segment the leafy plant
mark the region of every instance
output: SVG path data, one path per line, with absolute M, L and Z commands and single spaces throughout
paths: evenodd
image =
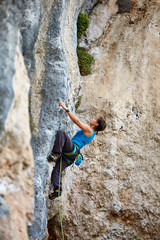
M 77 37 L 78 41 L 77 46 L 78 44 L 77 49 L 78 62 L 80 73 L 83 76 L 89 75 L 91 72 L 91 64 L 94 59 L 94 57 L 89 54 L 85 48 L 81 47 L 79 47 L 79 38 L 86 33 L 86 31 L 89 26 L 89 20 L 87 14 L 81 12 L 78 17 L 77 26 Z
M 30 126 L 31 132 L 35 131 L 36 130 L 36 126 L 34 122 L 33 117 L 31 113 L 31 99 L 29 95 L 29 116 Z
M 94 59 L 94 57 L 89 54 L 86 50 L 85 48 L 81 47 L 78 46 L 77 49 L 78 63 L 81 75 L 84 76 L 85 76 L 91 73 L 91 64 Z
M 89 20 L 87 14 L 81 12 L 78 17 L 77 24 L 77 36 L 78 40 L 83 34 L 85 34 L 86 31 L 89 26 Z
M 78 96 L 78 99 L 76 104 L 75 105 L 75 110 L 77 113 L 77 110 L 81 103 L 81 100 L 82 96 Z

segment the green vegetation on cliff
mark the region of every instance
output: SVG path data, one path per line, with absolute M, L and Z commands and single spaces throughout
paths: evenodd
M 94 57 L 89 54 L 85 48 L 81 47 L 79 47 L 79 38 L 86 33 L 86 31 L 89 26 L 89 20 L 87 14 L 83 13 L 80 13 L 78 17 L 77 26 L 77 49 L 78 63 L 80 72 L 82 76 L 85 76 L 90 74 L 91 72 L 91 64 L 94 59 Z
M 86 31 L 89 26 L 89 20 L 87 14 L 81 12 L 78 17 L 77 26 L 77 36 L 78 40 L 82 35 L 84 35 Z
M 29 110 L 28 108 L 29 112 L 29 116 L 30 126 L 31 133 L 32 132 L 36 131 L 36 125 L 35 125 L 31 111 L 31 98 L 29 95 L 29 102 L 28 106 Z
M 81 103 L 81 100 L 82 96 L 78 96 L 78 99 L 75 105 L 75 111 L 76 113 Z
M 81 75 L 84 76 L 89 75 L 91 72 L 91 64 L 94 59 L 94 57 L 89 54 L 85 48 L 81 47 L 77 47 L 77 53 L 78 59 L 78 63 Z

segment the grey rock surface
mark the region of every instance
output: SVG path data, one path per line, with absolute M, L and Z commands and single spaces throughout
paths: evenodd
M 69 65 L 74 64 L 67 59 L 70 53 L 76 56 L 77 35 L 76 34 L 76 24 L 79 7 L 79 0 L 76 6 L 74 1 L 67 1 L 59 0 L 50 2 L 50 6 L 48 8 L 48 24 L 43 33 L 40 25 L 39 32 L 43 34 L 43 38 L 39 36 L 37 40 L 33 45 L 35 46 L 33 59 L 36 59 L 34 70 L 38 72 L 39 70 L 39 64 L 36 63 L 38 57 L 38 53 L 36 49 L 40 49 L 39 45 L 44 37 L 45 40 L 43 45 L 45 53 L 43 59 L 39 60 L 43 63 L 43 75 L 39 77 L 39 86 L 42 85 L 40 90 L 35 97 L 34 94 L 37 91 L 34 85 L 36 80 L 33 76 L 31 80 L 32 84 L 30 94 L 30 103 L 31 113 L 34 119 L 35 116 L 34 112 L 38 105 L 35 104 L 37 100 L 37 96 L 41 99 L 41 103 L 39 107 L 39 115 L 38 113 L 36 131 L 33 130 L 31 143 L 33 149 L 35 164 L 35 219 L 33 225 L 29 227 L 30 239 L 36 239 L 41 240 L 46 236 L 47 222 L 46 198 L 48 195 L 48 191 L 46 187 L 47 183 L 50 184 L 50 174 L 51 168 L 48 164 L 46 159 L 53 146 L 55 135 L 58 129 L 66 130 L 66 127 L 69 135 L 71 136 L 73 124 L 67 120 L 69 120 L 65 112 L 59 108 L 59 102 L 63 100 L 66 104 L 70 103 L 70 109 L 73 110 L 75 101 L 80 88 L 80 84 L 77 65 L 75 67 L 74 72 L 77 72 L 77 76 L 72 84 L 72 73 L 69 72 Z M 74 4 L 75 8 L 72 14 L 74 19 L 70 22 L 73 34 L 69 42 L 65 42 L 66 40 L 65 35 L 67 27 L 67 17 L 69 16 L 68 9 L 71 4 Z M 45 24 L 46 19 L 42 16 L 41 25 Z M 41 7 L 43 14 L 45 6 L 41 1 Z M 37 28 L 32 27 L 32 30 L 37 32 Z M 28 32 L 26 27 L 26 34 Z M 35 73 L 33 71 L 32 77 Z M 70 48 L 74 48 L 71 51 Z M 28 40 L 29 36 L 26 37 Z
M 160 6 L 154 1 L 135 0 L 133 11 L 129 13 L 132 7 L 131 1 L 95 0 L 57 0 L 5 1 L 1 0 L 0 5 L 0 50 L 3 57 L 0 58 L 0 95 L 1 99 L 0 110 L 0 157 L 1 161 L 0 200 L 0 239 L 13 239 L 13 231 L 15 240 L 28 239 L 26 228 L 26 223 L 30 226 L 27 231 L 31 240 L 42 240 L 47 239 L 47 220 L 51 224 L 49 237 L 55 239 L 61 239 L 61 235 L 57 203 L 47 201 L 50 188 L 50 175 L 53 167 L 46 159 L 52 148 L 56 132 L 58 129 L 66 130 L 71 137 L 74 129 L 65 112 L 59 108 L 59 101 L 65 102 L 73 112 L 75 103 L 81 87 L 80 77 L 77 64 L 76 47 L 77 43 L 76 24 L 78 14 L 81 10 L 90 14 L 91 22 L 87 37 L 91 39 L 89 47 L 91 53 L 95 59 L 91 75 L 83 78 L 81 105 L 78 110 L 78 116 L 84 123 L 100 114 L 107 118 L 107 132 L 98 135 L 93 143 L 85 148 L 84 153 L 85 160 L 80 167 L 67 168 L 64 174 L 63 183 L 63 193 L 60 201 L 64 227 L 65 239 L 84 240 L 90 239 L 103 240 L 133 240 L 137 239 L 146 240 L 159 240 L 159 192 L 159 155 L 160 134 L 159 125 L 159 68 L 159 32 Z M 26 66 L 30 77 L 31 86 L 29 98 L 30 120 L 32 135 L 31 143 L 34 155 L 34 179 L 35 199 L 33 224 L 31 205 L 33 199 L 32 170 L 28 113 L 28 95 L 29 83 L 22 56 L 19 47 L 21 43 Z M 18 36 L 18 30 L 21 26 L 22 40 Z
M 9 208 L 3 199 L 3 198 L 0 197 L 0 225 L 1 223 L 0 232 L 0 239 L 7 239 L 11 238 L 11 236 L 8 232 L 7 229 L 10 229 L 10 225 L 9 220 L 10 222 L 9 213 Z
M 81 166 L 73 168 L 73 172 L 68 168 L 64 177 L 64 187 L 65 191 L 62 195 L 61 200 L 61 207 L 65 239 L 84 240 L 88 240 L 92 239 L 99 240 L 129 240 L 159 240 L 160 212 L 160 186 L 159 181 L 160 177 L 159 118 L 160 96 L 159 79 L 160 71 L 159 50 L 159 31 L 160 5 L 154 1 L 135 1 L 134 10 L 129 14 L 115 14 L 111 16 L 105 27 L 102 35 L 99 40 L 92 44 L 89 52 L 94 55 L 95 61 L 92 67 L 92 74 L 83 78 L 81 94 L 82 95 L 81 104 L 78 110 L 78 117 L 84 121 L 88 120 L 97 116 L 104 116 L 107 121 L 107 128 L 104 133 L 99 133 L 91 143 L 84 148 L 84 160 Z M 55 217 L 50 219 L 53 233 L 57 239 L 61 238 L 59 219 L 55 212 Z M 98 25 L 103 20 L 102 15 L 97 14 L 100 18 L 94 22 Z M 112 0 L 107 3 L 113 3 Z
M 3 199 L 3 198 L 0 197 L 0 217 L 4 216 L 9 214 L 9 208 Z
M 13 1 L 9 0 L 5 1 L 1 0 L 0 3 L 0 78 L 0 170 L 0 233 L 0 239 L 10 240 L 11 239 L 28 239 L 26 228 L 27 223 L 32 222 L 33 210 L 31 206 L 31 201 L 33 201 L 33 176 L 32 172 L 33 164 L 33 157 L 30 142 L 30 132 L 28 110 L 28 102 L 29 80 L 20 48 L 20 43 L 21 39 L 20 32 L 20 26 L 23 14 L 24 6 L 24 1 L 19 0 Z
M 23 13 L 23 18 L 21 22 L 21 32 L 23 40 L 22 43 L 22 50 L 29 76 L 30 76 L 30 79 L 32 79 L 32 75 L 34 71 L 35 66 L 34 51 L 34 46 L 37 39 L 39 27 L 40 27 L 41 15 L 41 1 L 39 0 L 32 0 L 30 1 L 25 1 L 25 7 Z
M 100 0 L 87 0 L 89 1 L 85 1 L 81 8 L 81 10 L 83 13 L 87 13 L 89 16 L 89 14 L 94 7 L 99 1 Z
M 15 67 L 13 63 L 15 60 L 16 51 L 17 39 L 18 29 L 22 15 L 22 10 L 24 6 L 24 2 L 22 1 L 16 1 L 16 3 L 12 3 L 12 1 L 8 1 L 2 0 L 0 4 L 0 50 L 1 54 L 0 63 L 0 135 L 1 135 L 4 129 L 7 116 L 12 103 L 13 97 L 13 88 L 12 84 L 13 78 L 15 71 Z

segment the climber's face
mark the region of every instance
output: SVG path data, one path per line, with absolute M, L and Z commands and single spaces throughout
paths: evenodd
M 95 127 L 98 126 L 98 119 L 93 119 L 90 121 L 90 125 Z

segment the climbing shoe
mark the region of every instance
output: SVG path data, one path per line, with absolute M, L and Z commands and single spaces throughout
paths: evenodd
M 57 160 L 59 156 L 60 155 L 57 155 L 53 153 L 54 154 L 50 154 L 47 158 L 48 161 L 53 162 Z
M 52 200 L 53 200 L 59 196 L 61 196 L 61 191 L 57 190 L 56 189 L 53 193 L 49 194 L 49 199 Z

